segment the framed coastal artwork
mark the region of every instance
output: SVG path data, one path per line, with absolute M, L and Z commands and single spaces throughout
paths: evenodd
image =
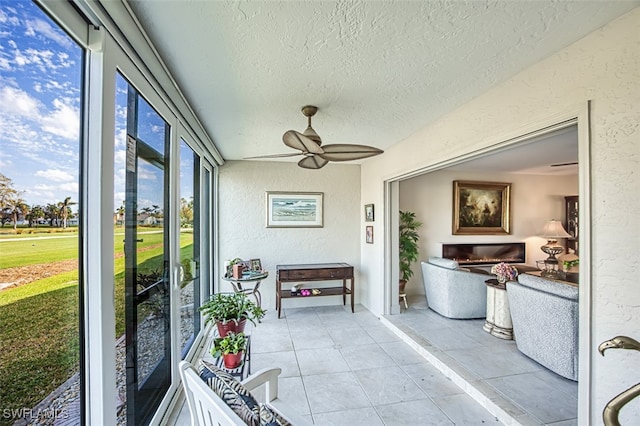
M 266 227 L 271 228 L 278 228 L 323 227 L 323 193 L 319 192 L 282 192 L 270 191 L 266 193 Z
M 510 193 L 511 183 L 473 181 L 453 181 L 453 227 L 452 231 L 454 235 L 489 235 L 510 234 Z

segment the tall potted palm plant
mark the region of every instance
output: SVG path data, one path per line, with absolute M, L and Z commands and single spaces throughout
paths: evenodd
M 406 211 L 400 211 L 399 226 L 399 246 L 400 278 L 399 282 L 401 295 L 405 292 L 405 288 L 407 281 L 413 276 L 412 265 L 418 258 L 418 245 L 419 237 L 418 230 L 423 224 L 416 219 L 415 213 Z

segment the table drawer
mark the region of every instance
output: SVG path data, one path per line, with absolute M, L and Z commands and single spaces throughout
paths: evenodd
M 337 269 L 309 269 L 287 270 L 282 270 L 278 271 L 279 280 L 285 280 L 292 281 L 296 280 L 315 279 L 321 280 L 322 279 L 340 279 L 349 278 L 353 275 L 352 268 L 341 268 Z

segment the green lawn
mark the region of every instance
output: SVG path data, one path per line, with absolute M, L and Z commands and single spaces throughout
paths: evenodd
M 78 271 L 72 271 L 0 292 L 0 376 L 0 408 L 27 408 L 35 405 L 71 376 L 77 369 L 79 360 L 78 325 Z M 12 267 L 78 258 L 77 238 L 51 239 L 44 238 L 39 240 L 0 242 L 0 269 Z M 116 336 L 124 334 L 124 275 L 123 236 L 118 229 L 115 235 L 114 264 L 116 323 Z M 138 263 L 145 270 L 159 270 L 162 265 L 162 233 L 146 233 L 139 236 L 144 240 L 139 244 Z M 189 233 L 180 233 L 181 257 L 192 252 L 193 235 Z M 4 419 L 0 417 L 0 425 L 8 424 Z
M 38 281 L 0 293 L 0 349 L 0 407 L 7 408 L 32 407 L 65 381 L 76 371 L 79 360 L 78 331 L 78 299 L 77 270 Z

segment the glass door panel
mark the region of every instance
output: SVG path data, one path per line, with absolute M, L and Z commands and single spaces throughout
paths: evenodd
M 125 199 L 125 328 L 126 362 L 126 424 L 137 425 L 148 424 L 170 385 L 170 318 L 169 253 L 167 218 L 168 206 L 168 160 L 166 154 L 169 137 L 169 126 L 146 102 L 129 84 L 127 94 L 126 194 Z M 146 140 L 138 136 L 144 134 Z
M 200 159 L 185 141 L 181 139 L 180 146 L 180 258 L 181 265 L 180 290 L 180 345 L 182 358 L 185 357 L 200 329 L 200 316 L 197 309 L 200 304 L 200 188 L 199 178 Z

